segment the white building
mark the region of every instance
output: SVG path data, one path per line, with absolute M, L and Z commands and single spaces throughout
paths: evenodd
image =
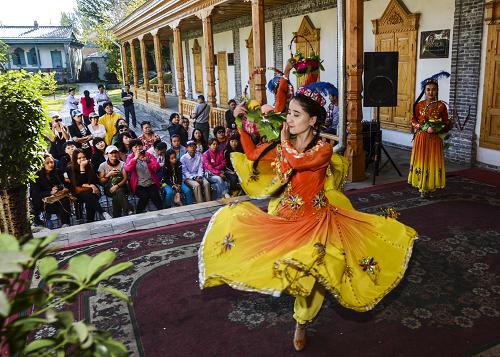
M 60 82 L 72 82 L 78 80 L 82 62 L 81 48 L 84 47 L 82 43 L 78 41 L 71 27 L 61 26 L 41 26 L 35 21 L 34 26 L 0 26 L 0 40 L 10 46 L 10 52 L 9 61 L 6 67 L 9 69 L 24 69 L 29 71 L 56 72 L 56 79 Z

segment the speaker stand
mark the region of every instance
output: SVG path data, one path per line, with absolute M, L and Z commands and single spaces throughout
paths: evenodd
M 376 181 L 376 176 L 380 175 L 379 174 L 380 168 L 381 155 L 383 151 L 394 168 L 401 178 L 403 176 L 395 163 L 385 148 L 382 142 L 382 132 L 380 124 L 380 107 L 376 107 L 377 111 L 377 124 L 379 129 L 377 133 L 374 148 L 375 155 L 374 156 L 374 163 L 372 175 L 372 185 L 375 185 Z M 384 164 L 382 167 L 386 165 Z

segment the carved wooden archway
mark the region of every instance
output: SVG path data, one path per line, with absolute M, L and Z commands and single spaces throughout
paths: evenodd
M 320 29 L 315 27 L 307 14 L 303 19 L 299 27 L 298 31 L 293 33 L 295 37 L 295 35 L 299 35 L 305 37 L 307 41 L 303 38 L 299 37 L 295 39 L 296 51 L 300 51 L 306 57 L 311 54 L 312 50 L 316 55 L 320 55 Z M 306 77 L 302 76 L 297 78 L 297 89 L 304 84 Z M 306 42 L 309 41 L 310 45 Z
M 249 76 L 251 75 L 254 70 L 254 60 L 253 39 L 253 32 L 251 28 L 250 33 L 250 34 L 246 41 L 247 54 L 248 62 L 248 66 Z M 249 82 L 250 98 L 254 98 L 254 81 L 251 77 Z M 245 78 L 245 86 L 249 79 L 249 78 Z
M 412 109 L 415 98 L 416 64 L 417 58 L 417 33 L 420 13 L 413 14 L 409 12 L 403 3 L 399 0 L 391 0 L 380 19 L 372 20 L 375 37 L 375 47 L 376 51 L 395 51 L 399 52 L 398 74 L 398 90 L 397 107 L 390 107 L 380 108 L 380 119 L 382 127 L 390 129 L 408 132 L 411 131 L 411 125 Z
M 496 0 L 486 4 L 486 14 L 485 19 L 487 22 L 487 45 L 484 80 L 483 97 L 479 146 L 500 151 L 500 74 L 498 70 L 500 67 L 500 46 L 497 45 L 500 40 L 500 1 Z
M 198 94 L 204 94 L 203 81 L 203 74 L 202 59 L 201 48 L 199 44 L 197 39 L 195 39 L 192 49 L 193 57 L 194 69 L 195 91 Z

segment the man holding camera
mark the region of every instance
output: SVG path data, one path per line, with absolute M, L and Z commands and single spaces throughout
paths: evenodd
M 161 185 L 157 173 L 160 168 L 160 165 L 154 156 L 144 150 L 142 142 L 138 139 L 133 139 L 129 145 L 133 152 L 126 158 L 125 170 L 130 176 L 130 186 L 131 190 L 139 199 L 137 206 L 137 213 L 142 213 L 145 209 L 150 199 L 157 209 L 162 209 L 162 201 L 159 192 Z

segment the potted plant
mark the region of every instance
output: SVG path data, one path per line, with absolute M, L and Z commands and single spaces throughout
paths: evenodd
M 35 178 L 35 174 L 42 164 L 42 156 L 46 145 L 44 137 L 48 127 L 49 119 L 42 106 L 42 95 L 41 90 L 46 84 L 47 74 L 32 74 L 25 71 L 9 71 L 0 75 L 0 164 L 1 168 L 0 173 L 0 232 L 8 233 L 20 237 L 31 234 L 28 205 L 28 184 Z

